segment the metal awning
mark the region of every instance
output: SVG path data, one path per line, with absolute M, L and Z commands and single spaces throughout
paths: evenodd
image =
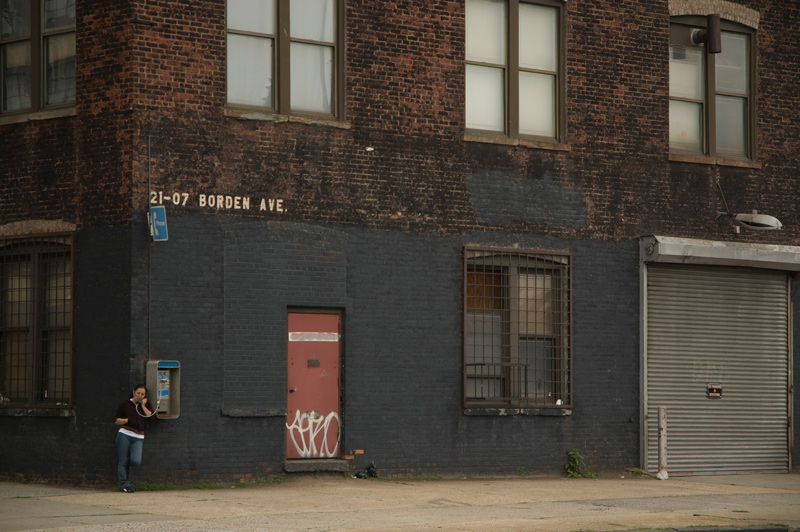
M 640 260 L 645 263 L 655 262 L 660 263 L 739 266 L 787 271 L 800 271 L 800 247 L 768 244 L 719 241 L 662 236 L 645 236 L 640 239 Z

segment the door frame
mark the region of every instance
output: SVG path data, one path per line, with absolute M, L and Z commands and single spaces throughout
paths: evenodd
M 288 458 L 287 452 L 286 460 L 307 460 L 311 459 L 322 460 L 339 460 L 343 454 L 347 454 L 343 450 L 343 446 L 345 430 L 344 423 L 344 373 L 345 369 L 344 358 L 344 320 L 345 314 L 343 310 L 338 308 L 314 307 L 287 307 L 286 316 L 286 338 L 287 342 L 285 354 L 287 367 L 285 393 L 287 404 L 286 413 L 286 420 L 284 427 L 285 444 L 284 449 L 288 448 L 289 438 L 288 424 L 292 421 L 289 417 L 294 414 L 288 410 L 288 400 L 290 389 L 288 370 L 289 358 L 289 315 L 296 314 L 334 315 L 338 317 L 338 359 L 339 363 L 338 382 L 338 397 L 337 395 L 339 417 L 338 424 L 339 440 L 337 456 L 322 458 L 318 457 L 302 458 Z

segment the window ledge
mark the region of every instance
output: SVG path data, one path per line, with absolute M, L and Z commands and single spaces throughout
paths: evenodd
M 557 151 L 571 151 L 571 146 L 568 144 L 546 141 L 539 141 L 521 138 L 514 138 L 501 135 L 486 135 L 470 133 L 463 134 L 462 140 L 466 142 L 474 142 L 521 147 Z
M 224 116 L 244 120 L 268 121 L 278 123 L 297 123 L 309 125 L 325 126 L 340 129 L 351 129 L 351 124 L 341 121 L 336 120 L 295 115 L 286 115 L 271 113 L 265 111 L 241 109 L 226 108 L 224 110 Z
M 462 413 L 466 416 L 535 416 L 558 417 L 563 417 L 572 415 L 572 408 L 501 408 L 497 408 L 464 408 Z
M 758 169 L 762 169 L 762 163 L 758 161 L 733 159 L 718 157 L 713 157 L 702 155 L 678 154 L 670 154 L 668 159 L 672 162 L 680 162 L 723 166 L 727 166 L 745 168 Z
M 287 413 L 286 409 L 259 407 L 222 407 L 220 410 L 220 415 L 226 417 L 252 418 L 259 417 L 285 417 Z
M 28 122 L 31 121 L 46 120 L 72 116 L 76 116 L 77 112 L 75 107 L 66 107 L 64 108 L 52 109 L 31 113 L 23 113 L 4 116 L 0 117 L 0 125 L 4 125 Z
M 0 417 L 74 417 L 75 413 L 73 409 L 53 408 L 15 408 L 0 408 Z

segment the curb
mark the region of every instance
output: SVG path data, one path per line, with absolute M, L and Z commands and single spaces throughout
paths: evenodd
M 775 526 L 770 525 L 768 526 L 729 527 L 699 527 L 679 528 L 657 529 L 652 529 L 648 532 L 792 532 L 791 530 L 785 527 Z M 609 531 L 612 532 L 629 532 L 631 531 L 619 530 L 617 531 Z M 800 532 L 800 529 L 794 529 L 794 532 Z

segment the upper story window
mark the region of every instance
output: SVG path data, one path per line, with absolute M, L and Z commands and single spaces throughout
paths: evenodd
M 264 108 L 283 114 L 296 113 L 309 113 L 341 117 L 343 105 L 342 91 L 343 83 L 343 0 L 227 0 L 227 101 L 229 105 Z
M 0 406 L 37 407 L 68 407 L 72 401 L 72 242 L 71 236 L 37 237 L 0 241 Z
M 55 107 L 75 104 L 76 61 L 75 0 L 0 0 L 0 113 L 33 112 Z
M 755 73 L 754 32 L 746 27 L 723 21 L 721 25 L 721 53 L 709 53 L 707 44 L 694 44 L 692 35 L 706 27 L 706 19 L 702 17 L 677 17 L 672 19 L 670 35 L 670 153 L 738 159 L 754 159 L 756 148 L 754 85 Z
M 561 2 L 546 0 L 531 2 L 520 0 L 466 0 L 466 129 L 499 134 L 511 137 L 527 137 L 554 142 L 563 139 L 564 122 L 563 51 L 564 47 L 563 6 Z

